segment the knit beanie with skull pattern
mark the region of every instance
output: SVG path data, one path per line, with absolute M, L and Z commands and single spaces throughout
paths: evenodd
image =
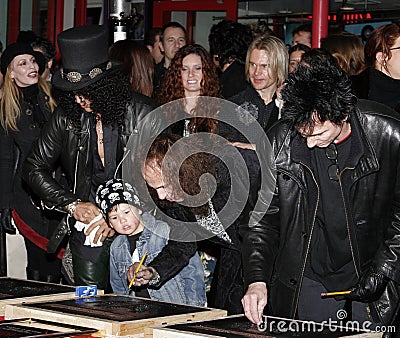
M 121 179 L 111 179 L 98 187 L 96 195 L 96 202 L 102 213 L 106 219 L 109 212 L 115 205 L 123 203 L 129 204 L 139 209 L 143 210 L 143 205 L 139 199 L 136 189 L 129 183 L 125 182 Z

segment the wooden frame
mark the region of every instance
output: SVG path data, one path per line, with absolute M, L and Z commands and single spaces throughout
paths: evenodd
M 200 321 L 182 324 L 173 325 L 169 325 L 161 327 L 150 327 L 145 329 L 145 338 L 216 338 L 239 337 L 245 338 L 268 337 L 277 337 L 282 336 L 281 331 L 276 335 L 258 329 L 255 325 L 250 323 L 243 315 L 235 315 L 213 320 Z M 361 330 L 355 330 L 354 334 L 348 333 L 342 333 L 348 338 L 375 338 L 382 337 L 382 333 L 369 332 Z M 290 320 L 283 318 L 268 316 L 267 320 L 274 320 L 276 323 L 281 321 L 301 323 L 308 323 L 303 321 Z M 305 333 L 304 337 L 318 337 L 323 335 L 319 331 L 311 332 L 312 333 Z M 337 337 L 341 337 L 340 331 L 343 327 L 332 325 L 331 327 L 336 329 Z M 246 328 L 242 329 L 241 323 L 246 322 L 248 326 L 253 326 L 246 332 Z M 237 322 L 237 327 L 230 323 Z M 290 338 L 290 333 L 283 335 Z M 328 329 L 328 325 L 323 325 Z
M 63 300 L 42 302 L 26 303 L 18 305 L 7 305 L 5 314 L 6 319 L 31 318 L 53 321 L 65 324 L 82 326 L 97 329 L 100 335 L 115 336 L 144 337 L 144 331 L 146 327 L 153 326 L 167 325 L 192 321 L 204 320 L 223 317 L 227 314 L 225 310 L 191 306 L 157 301 L 143 298 L 115 295 L 104 295 L 102 296 L 90 297 L 74 300 Z M 163 314 L 170 309 L 171 314 L 167 315 L 157 316 L 156 312 L 153 308 L 161 308 Z M 146 312 L 150 315 L 147 318 L 142 314 Z M 145 307 L 144 311 L 140 310 L 140 306 Z M 126 320 L 127 316 L 131 319 Z M 98 307 L 96 303 L 100 303 Z
M 77 326 L 68 325 L 64 325 L 43 320 L 39 320 L 22 318 L 22 319 L 0 321 L 0 334 L 1 336 L 5 335 L 10 336 L 27 337 L 31 338 L 36 337 L 59 337 L 74 336 L 88 334 L 96 332 L 96 330 Z
M 6 277 L 0 277 L 0 285 L 7 283 L 19 285 L 28 288 L 36 288 L 38 292 L 31 292 L 24 295 L 24 291 L 21 287 L 17 287 L 19 290 L 8 290 L 9 298 L 3 293 L 7 291 L 3 287 L 0 293 L 0 316 L 4 316 L 6 306 L 10 304 L 18 304 L 29 301 L 37 301 L 53 299 L 75 298 L 75 287 L 65 285 L 35 281 Z M 51 287 L 51 294 L 45 289 Z

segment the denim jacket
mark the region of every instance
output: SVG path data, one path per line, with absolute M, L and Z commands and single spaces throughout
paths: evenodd
M 149 294 L 152 299 L 176 303 L 186 304 L 198 306 L 204 306 L 206 302 L 203 266 L 199 256 L 197 252 L 190 260 L 188 265 L 183 268 L 178 274 L 157 288 L 148 287 Z M 111 244 L 110 253 L 110 281 L 114 293 L 128 295 L 135 295 L 133 290 L 128 289 L 128 283 L 126 274 L 129 268 L 133 263 L 129 248 L 129 242 L 126 235 L 118 235 Z M 167 243 L 169 235 L 169 227 L 167 223 L 157 220 L 150 213 L 143 213 L 142 217 L 145 227 L 137 242 L 137 249 L 141 258 L 147 252 L 147 256 L 144 265 L 149 265 Z

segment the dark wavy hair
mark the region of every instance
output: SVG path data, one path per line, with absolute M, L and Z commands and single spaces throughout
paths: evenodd
M 152 143 L 143 162 L 140 155 L 140 163 L 154 167 L 155 165 L 159 169 L 163 168 L 163 179 L 165 185 L 171 185 L 174 191 L 182 190 L 187 194 L 191 196 L 195 196 L 201 193 L 200 178 L 204 173 L 209 173 L 215 176 L 214 167 L 211 162 L 210 155 L 200 150 L 196 151 L 196 149 L 203 149 L 198 145 L 199 138 L 184 138 L 185 142 L 181 143 L 179 150 L 171 149 L 175 142 L 183 137 L 173 134 L 167 134 L 165 133 L 158 136 Z M 208 203 L 195 207 L 184 207 L 196 215 L 203 216 L 208 215 L 209 211 Z M 172 161 L 164 161 L 166 153 L 171 150 Z M 179 182 L 175 182 L 172 178 L 179 172 Z M 189 153 L 193 154 L 184 159 L 184 155 Z M 186 147 L 188 151 L 182 151 L 182 147 Z M 150 193 L 154 199 L 155 194 Z M 163 208 L 167 205 L 164 201 Z
M 71 122 L 76 128 L 80 128 L 81 113 L 86 112 L 75 101 L 75 95 L 81 95 L 91 101 L 91 107 L 93 110 L 93 118 L 95 118 L 95 113 L 100 113 L 103 125 L 110 125 L 121 126 L 126 114 L 127 104 L 130 100 L 132 95 L 132 91 L 130 83 L 127 77 L 121 71 L 117 71 L 82 89 L 74 91 L 59 91 L 54 88 L 56 96 L 60 106 L 61 106 Z
M 337 125 L 339 125 L 347 118 L 353 114 L 356 108 L 356 98 L 351 92 L 351 82 L 349 76 L 339 67 L 335 58 L 328 51 L 321 49 L 313 49 L 302 54 L 302 61 L 294 72 L 290 74 L 282 92 L 282 97 L 284 102 L 283 111 L 283 118 L 288 121 L 296 128 L 303 128 L 308 132 L 312 132 L 316 121 L 324 122 L 328 120 Z
M 244 65 L 245 63 L 247 50 L 253 39 L 253 35 L 249 26 L 229 20 L 223 20 L 211 27 L 208 39 L 210 47 L 210 51 L 218 56 L 221 69 L 227 64 L 236 61 Z
M 193 54 L 197 55 L 201 58 L 203 79 L 201 85 L 201 96 L 217 97 L 221 97 L 220 85 L 215 66 L 209 53 L 205 48 L 197 44 L 184 46 L 176 53 L 165 76 L 163 86 L 158 98 L 160 103 L 165 104 L 179 99 L 186 98 L 181 75 L 183 60 L 188 55 Z M 193 114 L 194 118 L 190 120 L 189 128 L 194 132 L 198 130 L 216 132 L 216 120 L 202 117 L 195 118 L 196 109 L 203 112 L 207 111 L 207 107 L 199 107 L 195 106 Z M 167 121 L 175 121 L 180 111 L 184 110 L 183 106 L 177 107 L 174 105 L 167 105 L 166 110 Z M 214 116 L 212 107 L 209 107 L 210 114 L 206 116 Z
M 312 49 L 308 46 L 303 44 L 295 44 L 297 45 L 290 46 L 288 50 L 289 57 L 293 52 L 298 51 L 302 51 L 306 52 Z

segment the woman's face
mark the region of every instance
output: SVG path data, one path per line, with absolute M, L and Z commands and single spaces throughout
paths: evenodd
M 391 58 L 386 61 L 387 63 L 387 67 L 388 71 L 387 73 L 383 67 L 382 71 L 391 77 L 395 79 L 400 79 L 400 49 L 395 49 L 400 46 L 400 37 L 398 37 L 393 45 L 390 49 L 391 49 Z
M 299 63 L 300 63 L 302 54 L 304 54 L 304 51 L 300 50 L 296 50 L 298 51 L 294 51 L 290 54 L 289 63 L 289 67 L 288 69 L 289 73 L 295 71 Z
M 183 58 L 182 63 L 182 68 L 181 72 L 182 82 L 185 92 L 185 97 L 199 96 L 201 92 L 202 82 L 203 78 L 202 65 L 201 57 L 196 54 L 190 54 Z
M 17 86 L 22 87 L 27 87 L 34 84 L 38 83 L 39 76 L 38 71 L 39 67 L 34 56 L 27 54 L 23 54 L 21 55 L 15 56 L 11 63 L 11 70 L 10 75 L 13 80 Z

